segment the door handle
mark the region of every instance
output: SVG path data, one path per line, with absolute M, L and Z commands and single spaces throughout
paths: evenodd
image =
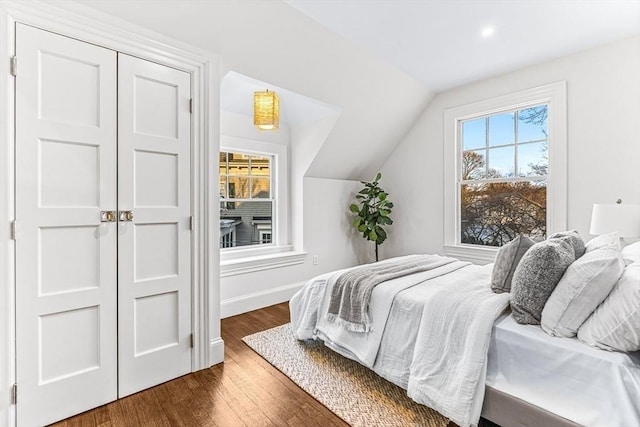
M 101 211 L 100 214 L 100 218 L 101 222 L 115 222 L 116 220 L 116 212 L 114 211 Z
M 131 210 L 126 210 L 128 211 L 120 211 L 118 217 L 119 221 L 124 222 L 129 222 L 133 221 L 134 218 L 133 213 Z

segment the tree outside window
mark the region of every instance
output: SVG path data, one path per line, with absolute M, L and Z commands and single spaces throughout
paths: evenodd
M 488 246 L 501 246 L 520 234 L 541 239 L 546 238 L 548 153 L 548 105 L 544 104 L 460 121 L 461 151 L 459 182 L 461 243 Z

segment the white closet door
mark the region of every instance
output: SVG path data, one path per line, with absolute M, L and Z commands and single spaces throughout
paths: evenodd
M 126 55 L 118 54 L 119 79 L 118 86 L 119 102 L 118 203 L 120 212 L 131 211 L 133 218 L 119 223 L 118 237 L 119 371 L 119 395 L 122 397 L 187 373 L 191 371 L 191 296 L 190 169 L 190 74 Z
M 20 426 L 44 425 L 114 400 L 117 396 L 116 261 L 116 222 L 101 222 L 100 211 L 116 210 L 116 52 L 27 26 L 17 24 L 16 49 L 20 66 L 16 80 L 16 280 L 17 374 L 18 392 L 17 419 Z

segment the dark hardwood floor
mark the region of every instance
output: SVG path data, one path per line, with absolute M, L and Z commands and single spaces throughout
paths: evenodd
M 222 320 L 222 334 L 225 344 L 225 362 L 207 369 L 190 374 L 54 424 L 58 427 L 157 426 L 219 426 L 223 427 L 244 426 L 305 426 L 349 426 L 258 355 L 241 341 L 242 337 L 289 322 L 288 303 L 284 303 Z M 481 419 L 480 427 L 499 427 Z M 452 422 L 448 427 L 456 427 Z
M 160 426 L 252 426 L 347 426 L 347 424 L 310 396 L 254 352 L 240 340 L 244 336 L 289 322 L 288 304 L 285 303 L 222 320 L 222 336 L 225 343 L 225 362 L 205 370 L 193 373 L 54 424 L 55 427 Z

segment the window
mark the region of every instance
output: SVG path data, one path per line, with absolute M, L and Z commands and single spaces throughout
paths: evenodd
M 458 183 L 460 227 L 460 241 L 465 244 L 501 246 L 520 234 L 543 240 L 546 236 L 547 183 L 548 161 L 548 104 L 543 104 L 460 121 L 458 134 L 461 154 Z
M 271 234 L 273 229 L 274 205 L 274 199 L 272 189 L 273 156 L 260 155 L 240 152 L 221 151 L 219 160 L 220 170 L 220 248 L 226 248 L 268 244 L 272 243 Z M 269 239 L 263 236 L 268 233 Z
M 496 247 L 501 246 L 521 234 L 541 239 L 549 233 L 566 228 L 566 84 L 561 82 L 472 104 L 445 110 L 444 120 L 445 154 L 445 250 L 450 255 L 473 261 L 493 261 Z

